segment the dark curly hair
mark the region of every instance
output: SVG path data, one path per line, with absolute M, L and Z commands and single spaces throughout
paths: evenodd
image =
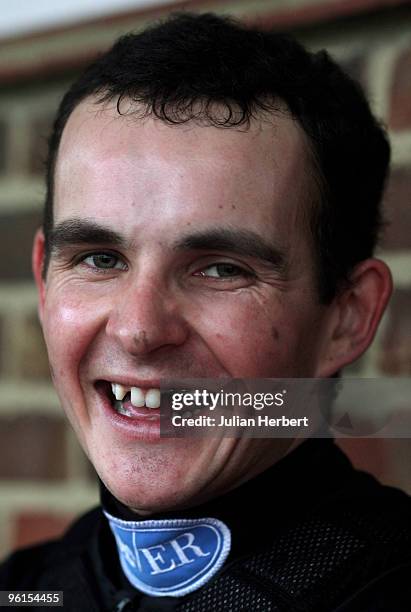
M 117 100 L 118 113 L 122 113 L 122 101 L 136 101 L 127 110 L 142 115 L 152 115 L 169 124 L 178 124 L 192 120 L 202 121 L 220 128 L 245 127 L 261 111 L 275 112 L 284 101 L 292 117 L 298 121 L 307 135 L 313 162 L 313 176 L 318 188 L 318 200 L 309 212 L 309 224 L 316 262 L 320 301 L 328 303 L 343 284 L 348 282 L 350 272 L 355 264 L 372 255 L 382 226 L 381 199 L 389 163 L 390 149 L 384 131 L 372 114 L 361 88 L 323 51 L 312 54 L 291 37 L 280 33 L 249 28 L 231 19 L 211 14 L 177 13 L 139 33 L 132 33 L 122 37 L 78 78 L 66 93 L 59 107 L 50 140 L 47 168 L 47 190 L 43 227 L 46 240 L 45 274 L 49 258 L 49 238 L 53 223 L 53 180 L 58 149 L 64 127 L 74 108 L 88 96 L 96 96 L 98 101 Z

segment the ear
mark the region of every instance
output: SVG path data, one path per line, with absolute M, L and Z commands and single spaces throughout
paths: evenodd
M 372 342 L 382 316 L 392 292 L 393 285 L 390 271 L 386 264 L 380 260 L 371 258 L 358 263 L 350 276 L 350 286 L 337 295 L 330 306 L 330 315 L 325 342 L 316 376 L 321 377 L 329 377 L 345 366 L 359 358 Z
M 45 297 L 45 279 L 43 274 L 44 264 L 44 252 L 45 238 L 42 229 L 38 229 L 35 235 L 32 253 L 32 268 L 38 292 L 38 311 L 41 324 L 42 323 Z

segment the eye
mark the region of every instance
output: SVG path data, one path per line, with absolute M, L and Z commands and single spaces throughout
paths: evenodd
M 249 277 L 254 276 L 252 272 L 234 264 L 230 263 L 216 263 L 205 268 L 196 274 L 204 277 L 219 278 L 228 278 L 245 277 Z
M 85 264 L 91 268 L 95 268 L 101 270 L 107 270 L 118 269 L 123 270 L 127 268 L 126 264 L 117 256 L 111 253 L 105 252 L 100 252 L 98 253 L 92 253 L 87 255 L 82 258 L 81 263 Z

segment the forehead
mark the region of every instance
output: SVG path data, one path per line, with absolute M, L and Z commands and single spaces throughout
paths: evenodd
M 109 202 L 111 214 L 120 214 L 130 218 L 131 208 L 142 209 L 149 201 L 152 211 L 161 205 L 162 217 L 166 221 L 168 212 L 178 223 L 177 203 L 181 212 L 192 210 L 200 223 L 203 216 L 212 213 L 217 221 L 234 217 L 261 228 L 275 224 L 284 232 L 296 224 L 301 212 L 308 203 L 311 184 L 308 148 L 303 130 L 284 110 L 273 116 L 250 120 L 250 125 L 237 128 L 222 128 L 190 122 L 171 126 L 154 118 L 141 119 L 132 114 L 119 115 L 114 102 L 103 106 L 88 98 L 76 108 L 70 117 L 63 133 L 57 161 L 55 187 L 55 220 L 82 212 L 87 217 L 87 207 L 99 204 L 102 215 Z

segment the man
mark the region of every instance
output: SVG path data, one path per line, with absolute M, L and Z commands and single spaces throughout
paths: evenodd
M 50 144 L 45 222 L 35 239 L 32 262 L 39 291 L 39 310 L 55 385 L 62 405 L 102 482 L 102 506 L 82 518 L 62 540 L 16 553 L 2 566 L 2 589 L 64 591 L 64 610 L 292 611 L 297 610 L 406 610 L 411 602 L 405 576 L 410 567 L 410 504 L 405 494 L 382 487 L 367 475 L 356 472 L 331 440 L 310 440 L 298 445 L 287 439 L 159 437 L 159 386 L 163 379 L 329 378 L 360 356 L 370 344 L 391 293 L 391 275 L 383 262 L 371 257 L 381 222 L 380 201 L 389 161 L 389 147 L 359 88 L 323 53 L 311 54 L 286 36 L 252 30 L 216 16 L 182 14 L 139 34 L 123 37 L 79 78 L 62 100 Z

